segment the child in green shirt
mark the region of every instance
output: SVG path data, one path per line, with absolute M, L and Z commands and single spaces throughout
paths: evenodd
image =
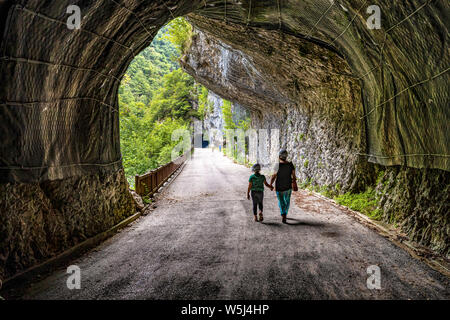
M 265 176 L 260 174 L 261 168 L 260 164 L 254 164 L 252 169 L 255 173 L 250 176 L 247 194 L 247 199 L 250 199 L 250 191 L 253 203 L 253 207 L 254 221 L 258 222 L 257 211 L 258 205 L 260 210 L 259 215 L 259 221 L 263 221 L 263 206 L 264 188 L 264 184 L 273 191 L 273 187 L 268 184 L 266 180 Z

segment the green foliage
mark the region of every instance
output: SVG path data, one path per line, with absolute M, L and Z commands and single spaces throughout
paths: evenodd
M 244 132 L 248 130 L 249 128 L 250 130 L 251 123 L 251 119 L 249 118 L 244 119 L 246 120 L 240 120 L 238 125 L 237 126 L 238 129 L 242 129 Z
M 143 196 L 142 197 L 143 203 L 147 205 L 148 204 L 152 203 L 152 199 L 149 197 L 151 196 L 145 195 Z
M 177 46 L 168 40 L 168 33 L 174 30 L 180 31 L 181 24 L 177 21 L 173 27 L 171 23 L 159 32 L 153 41 L 151 46 L 143 50 L 132 62 L 122 80 L 119 90 L 119 104 L 121 149 L 126 176 L 131 186 L 134 186 L 134 175 L 144 173 L 171 161 L 171 152 L 180 141 L 172 141 L 172 132 L 177 129 L 189 129 L 192 117 L 198 117 L 198 112 L 194 108 L 195 102 L 198 98 L 197 92 L 202 90 L 194 81 L 192 77 L 182 71 L 173 56 L 180 56 Z M 172 39 L 178 38 L 179 34 Z
M 236 129 L 236 126 L 234 122 L 233 121 L 231 106 L 231 102 L 227 100 L 224 99 L 223 101 L 222 110 L 223 115 L 225 124 L 224 128 L 227 129 Z
M 167 26 L 168 28 L 168 32 L 165 37 L 177 48 L 179 55 L 183 54 L 190 45 L 193 31 L 192 27 L 188 21 L 183 17 L 178 17 L 170 22 Z
M 168 41 L 164 39 L 164 35 L 168 32 L 168 28 L 163 28 L 155 37 L 151 46 L 145 49 L 139 54 L 134 59 L 130 64 L 123 78 L 119 89 L 119 93 L 122 103 L 127 104 L 134 102 L 142 102 L 147 105 L 152 98 L 155 91 L 163 85 L 163 76 L 180 67 L 175 60 L 171 59 L 171 56 L 177 54 L 177 48 Z
M 336 183 L 335 188 L 336 192 L 339 193 L 341 189 L 341 187 L 339 183 Z
M 298 184 L 298 187 L 301 189 L 306 189 L 309 184 L 309 181 L 307 180 L 304 181 Z
M 164 76 L 163 85 L 156 93 L 154 98 L 150 104 L 150 108 L 153 114 L 153 121 L 160 121 L 166 118 L 182 118 L 187 120 L 193 117 L 199 118 L 198 111 L 193 109 L 192 102 L 197 99 L 195 92 L 194 85 L 195 83 L 193 78 L 181 69 L 178 69 Z
M 224 122 L 224 127 L 225 131 L 227 130 L 242 129 L 245 133 L 250 127 L 251 123 L 251 119 L 249 118 L 239 120 L 239 123 L 237 124 L 233 121 L 232 105 L 230 101 L 223 99 L 223 105 L 221 106 Z M 231 158 L 236 162 L 240 164 L 245 164 L 247 160 L 243 153 L 248 154 L 248 146 L 245 142 L 245 138 L 241 137 L 244 141 L 241 142 L 243 146 L 245 143 L 245 150 L 241 153 L 237 148 L 237 143 L 238 137 L 233 135 L 233 141 L 228 141 L 225 149 L 224 148 L 224 153 Z M 227 133 L 226 135 L 227 139 L 229 138 Z
M 326 197 L 334 199 L 338 203 L 351 209 L 362 213 L 375 220 L 381 220 L 383 212 L 378 206 L 378 198 L 374 189 L 370 187 L 361 193 L 352 193 L 348 192 L 340 195 L 341 186 L 338 182 L 334 187 L 325 185 L 320 186 L 314 182 L 313 178 L 310 178 L 299 184 L 299 188 L 314 191 L 321 194 Z
M 306 160 L 305 161 L 303 165 L 306 169 L 307 168 L 309 164 L 309 160 L 308 159 Z
M 224 129 L 241 129 L 245 131 L 249 129 L 251 125 L 251 120 L 248 116 L 248 118 L 239 120 L 238 124 L 235 123 L 233 119 L 232 107 L 232 103 L 230 101 L 223 99 L 223 104 L 221 107 L 225 124 Z
M 121 151 L 126 175 L 131 185 L 133 181 L 132 177 L 136 174 L 142 174 L 163 164 L 171 161 L 171 151 L 179 141 L 171 141 L 172 132 L 176 129 L 184 128 L 188 130 L 188 122 L 184 119 L 180 118 L 176 119 L 168 118 L 154 123 L 153 119 L 152 110 L 147 108 L 138 108 L 142 106 L 138 104 L 130 107 L 130 112 L 125 108 L 121 108 L 121 119 L 120 123 L 121 135 Z M 143 116 L 139 115 L 143 112 Z
M 377 185 L 380 184 L 384 176 L 385 172 L 382 170 L 378 172 L 376 183 Z M 387 182 L 386 180 L 383 184 L 385 186 Z
M 334 197 L 334 200 L 338 203 L 347 207 L 351 209 L 362 213 L 366 215 L 375 220 L 380 220 L 382 216 L 382 211 L 378 208 L 378 200 L 374 189 L 370 187 L 364 192 L 355 194 L 350 192 Z
M 209 92 L 207 88 L 203 86 L 200 86 L 200 90 L 198 97 L 198 101 L 199 105 L 198 110 L 198 116 L 200 120 L 204 120 L 204 119 L 207 114 L 211 114 L 214 110 L 214 106 L 212 102 L 208 100 L 208 94 Z

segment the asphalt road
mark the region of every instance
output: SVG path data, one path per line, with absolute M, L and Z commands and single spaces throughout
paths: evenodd
M 450 280 L 426 265 L 331 204 L 301 191 L 299 204 L 291 203 L 288 224 L 282 224 L 277 205 L 275 193 L 265 189 L 265 219 L 263 223 L 254 222 L 251 210 L 251 201 L 246 199 L 246 191 L 250 169 L 236 164 L 219 153 L 206 149 L 196 149 L 194 156 L 181 173 L 165 190 L 152 213 L 141 218 L 96 248 L 71 263 L 81 268 L 81 289 L 69 290 L 65 284 L 69 276 L 63 269 L 33 285 L 25 295 L 24 299 L 450 299 Z M 377 265 L 381 271 L 381 289 L 367 289 L 367 267 Z

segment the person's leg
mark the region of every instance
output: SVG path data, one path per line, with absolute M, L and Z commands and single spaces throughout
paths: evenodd
M 251 195 L 252 199 L 253 207 L 254 220 L 257 221 L 258 221 L 257 216 L 257 207 L 258 203 L 257 198 L 254 191 L 251 191 Z
M 283 213 L 285 216 L 287 213 L 288 208 L 287 191 L 283 191 L 282 196 Z
M 260 199 L 259 203 L 258 203 L 260 211 L 259 214 L 259 220 L 260 222 L 263 221 L 263 199 L 264 195 L 263 192 L 261 192 Z
M 280 199 L 281 209 L 281 213 L 282 215 L 286 214 L 286 191 L 282 191 L 281 193 L 280 191 Z
M 261 201 L 259 204 L 260 211 L 259 214 L 259 221 L 262 222 L 263 220 L 263 205 Z
M 282 192 L 278 191 L 276 193 L 278 201 L 278 205 L 280 210 L 280 214 L 283 215 L 283 211 L 282 198 Z
M 287 216 L 290 206 L 290 200 L 292 192 L 292 189 L 288 189 L 290 190 L 286 191 L 285 198 L 285 213 Z

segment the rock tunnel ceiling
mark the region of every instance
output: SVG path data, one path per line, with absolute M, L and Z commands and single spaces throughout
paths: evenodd
M 198 28 L 213 31 L 216 37 L 232 44 L 232 40 L 216 26 L 220 23 L 243 26 L 248 33 L 256 28 L 276 31 L 316 44 L 341 55 L 347 61 L 353 77 L 361 84 L 363 111 L 358 120 L 365 126 L 366 151 L 361 154 L 370 161 L 384 165 L 405 165 L 418 168 L 436 168 L 449 171 L 449 121 L 448 80 L 449 72 L 448 37 L 449 6 L 447 1 L 404 1 L 400 6 L 388 1 L 376 1 L 382 12 L 382 29 L 368 29 L 366 25 L 368 1 L 288 1 L 284 0 L 260 1 L 141 1 L 114 0 L 94 1 L 36 1 L 4 1 L 0 3 L 1 33 L 0 113 L 2 121 L 0 132 L 3 139 L 0 155 L 1 180 L 27 182 L 52 180 L 102 171 L 117 171 L 121 166 L 119 137 L 117 92 L 120 80 L 134 56 L 150 44 L 158 29 L 174 17 L 189 14 L 197 23 Z M 81 30 L 68 30 L 66 23 L 68 6 L 76 4 L 81 8 Z

